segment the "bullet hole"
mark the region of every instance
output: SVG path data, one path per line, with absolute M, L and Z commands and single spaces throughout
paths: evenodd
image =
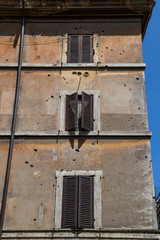
M 75 161 L 75 159 L 72 160 Z
M 127 121 L 130 122 L 130 120 Z
M 30 167 L 34 167 L 31 163 Z
M 33 221 L 36 221 L 36 218 L 34 218 Z
M 139 79 L 137 76 L 136 80 L 138 81 Z
M 114 222 L 114 218 L 112 221 Z
M 104 177 L 103 178 L 104 180 Z
M 43 184 L 40 184 L 41 187 Z
M 76 72 L 72 72 L 72 74 L 76 74 Z
M 67 80 L 65 79 L 67 78 L 63 77 L 64 80 Z
M 144 125 L 144 122 L 142 122 L 142 125 Z
M 122 55 L 122 53 L 119 54 Z
M 77 28 L 74 29 L 77 30 Z
M 5 60 L 8 61 L 8 59 Z
M 148 158 L 147 154 L 145 157 L 146 158 Z
M 94 143 L 91 144 L 94 145 Z
M 104 33 L 104 30 L 101 32 Z
M 42 206 L 43 206 L 42 202 L 41 205 Z
M 138 109 L 140 110 L 140 106 Z
M 100 56 L 103 57 L 103 55 Z
M 79 152 L 79 149 L 75 149 L 75 151 Z
M 68 84 L 68 82 L 65 83 Z
M 55 187 L 55 185 L 52 186 Z
M 64 169 L 61 169 L 61 173 L 63 170 Z
M 88 77 L 89 75 L 88 71 L 87 73 L 86 71 L 84 74 L 84 77 Z
M 126 86 L 126 84 L 123 85 Z
M 109 189 L 106 190 L 109 191 Z
M 131 91 L 131 88 L 128 89 Z
M 134 125 L 131 125 L 132 128 Z
M 48 102 L 48 99 L 45 101 Z
M 79 75 L 82 75 L 82 73 L 80 72 L 76 73 Z
M 133 119 L 133 117 L 130 118 Z
M 39 122 L 36 123 L 39 124 Z
M 54 98 L 53 94 L 51 97 L 52 98 Z
M 113 49 L 110 50 L 113 51 Z
M 108 49 L 108 47 L 105 48 Z
M 50 74 L 48 74 L 48 77 L 50 77 Z
M 100 45 L 97 43 L 96 46 L 97 47 Z
M 131 100 L 128 101 L 131 102 Z
M 57 177 L 54 178 L 57 179 Z
M 26 161 L 24 162 L 27 164 L 30 162 Z
M 123 52 L 125 52 L 124 49 Z
M 36 152 L 39 150 L 35 149 L 33 150 Z

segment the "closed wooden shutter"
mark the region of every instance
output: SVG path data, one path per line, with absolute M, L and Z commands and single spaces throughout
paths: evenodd
M 79 61 L 79 36 L 74 35 L 70 35 L 69 38 L 69 44 L 68 48 L 69 46 L 68 53 L 68 62 L 71 63 L 78 63 Z
M 94 210 L 93 205 L 94 201 L 93 188 L 93 176 L 79 176 L 79 197 L 78 204 L 79 202 L 78 211 L 78 228 L 93 228 L 94 226 Z
M 93 62 L 93 49 L 92 36 L 90 35 L 84 35 L 80 36 L 82 37 L 82 57 L 81 62 L 84 63 L 89 63 Z
M 87 93 L 82 92 L 82 128 L 83 130 L 92 131 L 93 129 L 93 95 L 85 94 Z
M 68 63 L 92 63 L 93 61 L 93 36 L 91 35 L 71 35 L 69 36 L 68 49 Z
M 68 131 L 75 130 L 77 125 L 77 115 L 78 99 L 78 93 L 73 93 L 75 94 L 67 95 L 66 98 L 66 123 L 65 130 Z
M 63 179 L 63 198 L 62 207 L 63 205 L 62 212 L 62 228 L 77 228 L 77 216 L 78 192 L 78 178 L 74 176 L 65 176 Z

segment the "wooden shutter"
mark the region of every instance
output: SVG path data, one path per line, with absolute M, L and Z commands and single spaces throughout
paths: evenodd
M 77 209 L 78 191 L 78 178 L 74 176 L 67 176 L 63 177 L 63 190 L 62 215 L 62 228 L 77 228 Z
M 68 58 L 68 62 L 71 63 L 78 63 L 79 61 L 79 36 L 75 35 L 70 35 L 69 38 L 69 45 Z
M 92 36 L 90 35 L 83 35 L 81 36 L 82 38 L 82 44 L 81 42 L 82 46 L 81 45 L 82 50 L 81 50 L 82 52 L 82 57 L 81 62 L 84 63 L 92 63 L 93 61 L 93 45 Z
M 93 228 L 94 226 L 94 197 L 93 180 L 94 180 L 93 176 L 79 176 L 79 195 L 78 204 L 79 202 L 78 211 L 78 228 Z
M 78 93 L 73 93 L 75 94 L 67 95 L 66 98 L 66 125 L 65 130 L 68 131 L 75 130 L 75 129 L 77 125 L 77 115 L 78 99 Z
M 93 129 L 93 95 L 89 95 L 83 92 L 82 93 L 82 130 L 92 131 Z

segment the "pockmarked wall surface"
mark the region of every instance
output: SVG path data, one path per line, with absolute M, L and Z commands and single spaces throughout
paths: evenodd
M 62 194 L 57 195 L 57 171 L 86 171 L 101 171 L 98 182 L 101 192 L 100 200 L 95 201 L 95 207 L 99 212 L 100 229 L 146 229 L 153 230 L 157 229 L 157 224 L 155 208 L 151 157 L 150 148 L 150 137 L 146 101 L 143 57 L 142 52 L 142 40 L 140 19 L 120 19 L 99 21 L 99 22 L 83 20 L 67 21 L 40 20 L 40 21 L 30 19 L 26 22 L 24 40 L 22 68 L 19 99 L 12 164 L 4 226 L 4 230 L 49 230 L 56 229 L 55 221 L 61 221 L 61 215 L 56 214 L 57 201 L 62 202 Z M 0 133 L 1 137 L 0 144 L 0 196 L 2 196 L 8 151 L 9 141 L 13 112 L 17 73 L 21 23 L 16 19 L 9 24 L 3 20 L 0 24 L 0 48 L 1 52 L 0 61 Z M 65 93 L 84 92 L 95 92 L 96 99 L 95 120 L 93 131 L 80 133 L 66 131 L 62 126 L 65 121 L 65 112 L 61 114 L 62 109 L 65 108 L 65 100 L 60 96 Z M 68 44 L 68 36 L 74 34 L 93 34 L 93 63 L 83 64 L 67 64 Z

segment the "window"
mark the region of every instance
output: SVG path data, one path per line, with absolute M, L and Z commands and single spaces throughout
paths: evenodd
M 60 91 L 59 98 L 60 102 L 58 103 L 60 104 L 59 111 L 59 134 L 70 135 L 71 131 L 75 131 L 71 134 L 78 135 L 82 133 L 83 130 L 83 134 L 89 135 L 96 134 L 100 131 L 100 92 L 96 90 L 92 91 L 88 90 L 84 93 L 81 91 L 76 92 L 72 91 Z M 91 104 L 90 102 L 88 106 L 86 106 L 86 99 L 91 100 Z M 87 115 L 91 122 L 87 123 Z M 84 127 L 88 124 L 90 130 L 87 130 L 89 129 Z M 93 112 L 86 110 L 90 108 Z M 85 101 L 84 105 L 83 106 L 83 101 Z M 71 101 L 70 103 L 71 99 L 72 97 L 72 103 Z M 78 122 L 78 126 L 77 128 L 77 124 Z M 82 109 L 85 108 L 84 110 Z
M 94 226 L 94 208 L 93 210 L 94 202 L 94 192 L 93 187 L 94 177 L 92 176 L 64 176 L 63 179 L 63 186 L 62 217 L 62 228 L 74 228 L 78 229 L 89 228 L 93 228 Z
M 68 131 L 85 131 L 83 130 L 89 131 L 93 131 L 93 96 L 92 94 L 88 94 L 84 92 L 80 95 L 79 96 L 77 92 L 70 95 L 66 95 L 66 125 L 65 130 Z
M 101 190 L 103 178 L 103 171 L 101 170 L 86 170 L 88 171 L 82 170 L 64 170 L 62 171 L 56 170 L 56 192 L 55 211 L 55 229 L 61 229 L 62 227 L 62 214 L 64 206 L 63 205 L 63 196 L 64 188 L 63 184 L 65 176 L 66 177 L 85 177 L 90 178 L 91 176 L 93 185 L 92 191 L 93 197 L 92 199 L 93 201 L 93 208 L 92 208 L 94 212 L 92 215 L 94 217 L 94 221 L 93 227 L 98 230 L 98 229 L 102 227 L 102 197 Z M 74 184 L 72 185 L 73 189 L 75 189 Z M 83 186 L 83 190 L 85 190 L 84 183 Z M 89 186 L 85 184 L 86 188 Z M 79 188 L 81 188 L 80 185 Z M 92 221 L 93 221 L 93 220 L 91 217 Z M 69 191 L 68 194 L 70 193 Z M 76 223 L 77 225 L 77 220 Z
M 68 48 L 68 63 L 92 63 L 93 61 L 93 36 L 91 35 L 69 35 Z

